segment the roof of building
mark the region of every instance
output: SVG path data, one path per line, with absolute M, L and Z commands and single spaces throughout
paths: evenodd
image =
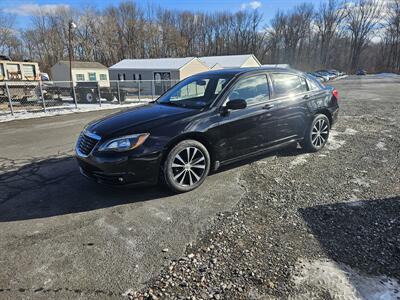
M 245 55 L 237 55 L 215 56 L 210 56 L 200 57 L 199 59 L 211 68 L 215 65 L 218 64 L 224 68 L 232 68 L 241 67 L 248 59 L 252 57 L 259 63 L 256 57 L 252 54 L 247 54 Z
M 173 70 L 178 70 L 187 64 L 194 60 L 198 59 L 194 57 L 186 57 L 184 58 L 162 58 L 140 59 L 125 59 L 121 61 L 110 67 L 110 69 L 142 69 Z
M 76 68 L 91 69 L 107 69 L 107 67 L 98 62 L 77 61 L 72 61 L 72 68 Z M 65 65 L 69 67 L 69 61 L 59 61 L 59 63 Z

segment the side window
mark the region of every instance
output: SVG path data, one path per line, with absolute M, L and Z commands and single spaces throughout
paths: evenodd
M 281 97 L 292 94 L 297 94 L 308 91 L 307 81 L 304 78 L 296 75 L 290 74 L 276 73 L 271 74 L 272 83 L 274 88 L 275 96 L 277 97 Z
M 317 83 L 313 80 L 309 79 L 308 81 L 307 79 L 308 85 L 310 90 L 319 90 L 320 88 Z
M 230 92 L 228 96 L 228 101 L 237 99 L 241 99 L 246 101 L 248 105 L 249 105 L 265 101 L 269 99 L 269 90 L 268 81 L 266 75 L 258 75 L 239 80 L 239 81 Z

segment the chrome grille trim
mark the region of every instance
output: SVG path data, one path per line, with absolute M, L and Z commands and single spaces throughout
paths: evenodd
M 98 143 L 100 141 L 101 137 L 93 133 L 87 131 L 83 131 L 80 135 L 76 146 L 76 152 L 79 156 L 86 157 L 91 153 L 94 148 Z

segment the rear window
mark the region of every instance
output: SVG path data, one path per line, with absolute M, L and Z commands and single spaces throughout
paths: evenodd
M 293 94 L 297 94 L 305 92 L 308 90 L 307 82 L 304 78 L 296 75 L 291 74 L 277 73 L 272 73 L 271 76 L 274 92 L 276 97 L 281 97 Z

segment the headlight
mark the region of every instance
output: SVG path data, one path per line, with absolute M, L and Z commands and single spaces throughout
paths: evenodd
M 143 144 L 150 134 L 148 133 L 144 133 L 142 134 L 137 134 L 126 136 L 121 137 L 109 140 L 105 142 L 100 146 L 99 151 L 115 151 L 119 152 L 131 150 L 137 148 Z

